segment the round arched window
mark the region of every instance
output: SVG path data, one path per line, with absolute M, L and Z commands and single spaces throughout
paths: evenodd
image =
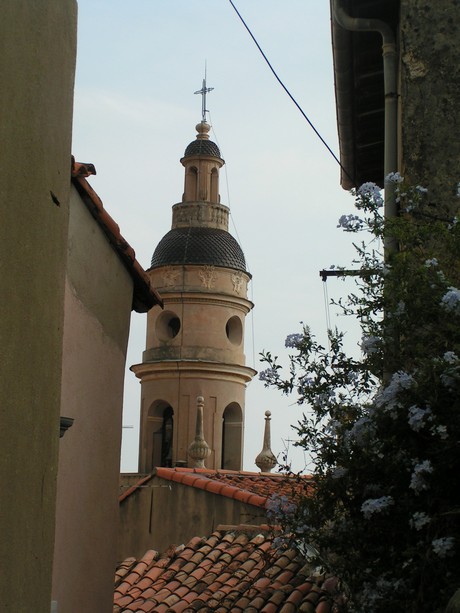
M 226 333 L 227 337 L 232 344 L 237 345 L 241 344 L 243 333 L 243 329 L 241 319 L 237 316 L 233 316 L 227 321 L 226 326 Z
M 165 311 L 160 314 L 156 321 L 156 333 L 158 338 L 162 341 L 166 341 L 171 340 L 177 336 L 179 332 L 181 327 L 181 323 L 179 318 L 174 312 L 170 311 Z

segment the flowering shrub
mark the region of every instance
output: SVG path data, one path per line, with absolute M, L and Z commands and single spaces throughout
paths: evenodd
M 261 355 L 268 368 L 260 375 L 265 384 L 297 397 L 297 403 L 306 409 L 297 429 L 300 446 L 307 450 L 315 464 L 313 493 L 293 501 L 273 500 L 269 509 L 271 523 L 284 525 L 286 534 L 319 554 L 321 564 L 340 578 L 348 597 L 348 612 L 375 613 L 386 611 L 408 611 L 419 613 L 443 611 L 460 582 L 460 358 L 460 227 L 437 202 L 434 208 L 424 187 L 409 188 L 397 173 L 392 178 L 401 214 L 395 219 L 384 220 L 380 192 L 375 184 L 366 184 L 355 192 L 358 215 L 343 216 L 338 225 L 348 232 L 368 231 L 369 242 L 356 243 L 357 291 L 337 303 L 344 313 L 358 318 L 363 333 L 358 358 L 346 354 L 343 343 L 343 331 L 329 330 L 329 348 L 321 346 L 307 326 L 286 338 L 286 345 L 291 351 L 287 375 L 268 351 Z M 389 237 L 400 246 L 383 257 L 380 247 Z

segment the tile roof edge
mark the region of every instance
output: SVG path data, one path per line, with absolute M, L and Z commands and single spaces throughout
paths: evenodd
M 120 228 L 104 208 L 102 201 L 86 180 L 88 176 L 97 174 L 94 165 L 87 163 L 76 163 L 72 155 L 71 180 L 85 205 L 100 227 L 117 253 L 132 279 L 134 284 L 132 309 L 138 312 L 146 312 L 156 304 L 163 307 L 163 303 L 159 294 L 151 285 L 149 277 L 146 272 L 136 259 L 134 250 L 120 233 Z
M 205 474 L 192 471 L 190 472 L 186 471 L 177 472 L 173 469 L 162 467 L 155 468 L 155 476 L 161 478 L 188 486 L 207 491 L 216 495 L 221 495 L 252 506 L 265 507 L 267 502 L 268 497 L 259 495 L 242 489 L 235 486 L 224 483 Z M 218 486 L 217 490 L 213 491 Z
M 271 534 L 273 532 L 273 528 L 267 524 L 239 524 L 235 525 L 231 524 L 218 524 L 214 531 L 215 532 L 235 532 L 252 533 L 254 532 Z

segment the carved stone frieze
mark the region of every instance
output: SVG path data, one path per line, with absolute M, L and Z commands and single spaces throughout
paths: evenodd
M 163 272 L 163 280 L 164 286 L 174 286 L 179 276 L 180 272 L 172 266 L 167 266 Z
M 231 278 L 233 286 L 233 290 L 239 295 L 241 295 L 243 288 L 243 276 L 241 272 L 236 272 L 231 275 Z
M 218 277 L 214 266 L 203 266 L 198 273 L 198 275 L 202 282 L 202 285 L 208 289 L 213 289 Z

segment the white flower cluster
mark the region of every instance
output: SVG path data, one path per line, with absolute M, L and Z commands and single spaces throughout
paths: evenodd
M 390 496 L 383 496 L 383 497 L 371 499 L 367 499 L 361 506 L 361 510 L 365 518 L 366 519 L 370 519 L 372 515 L 376 513 L 380 513 L 385 510 L 392 505 L 394 505 L 394 499 Z
M 441 299 L 441 306 L 448 312 L 460 314 L 460 290 L 456 288 L 451 286 Z
M 388 182 L 398 183 L 397 184 L 404 182 L 404 178 L 401 176 L 399 172 L 391 172 L 385 177 L 385 181 Z
M 432 541 L 432 545 L 434 553 L 440 558 L 444 558 L 448 556 L 453 555 L 453 549 L 455 541 L 454 537 L 441 537 Z
M 292 333 L 287 336 L 285 340 L 285 347 L 288 348 L 298 348 L 301 343 L 303 339 L 303 335 L 299 333 Z
M 387 387 L 382 390 L 377 396 L 375 402 L 377 407 L 384 407 L 386 411 L 390 411 L 399 406 L 398 399 L 398 394 L 403 391 L 411 388 L 414 382 L 414 381 L 411 375 L 403 371 L 398 371 L 392 375 L 390 382 Z
M 408 409 L 408 421 L 409 425 L 413 431 L 418 432 L 427 424 L 427 422 L 432 420 L 432 410 L 428 407 L 424 409 L 418 407 L 414 405 Z
M 411 477 L 411 481 L 409 487 L 414 490 L 417 494 L 424 490 L 428 489 L 429 487 L 425 477 L 433 472 L 433 467 L 429 459 L 422 462 L 415 465 Z
M 433 259 L 427 259 L 424 264 L 426 268 L 434 267 L 438 266 L 438 260 L 435 258 L 431 258 Z
M 339 219 L 337 227 L 342 228 L 347 232 L 354 232 L 362 229 L 364 225 L 363 220 L 357 216 L 352 214 L 342 215 Z
M 434 435 L 438 435 L 442 440 L 446 440 L 448 437 L 447 427 L 444 425 L 439 425 L 431 428 L 431 431 Z
M 369 335 L 363 337 L 360 345 L 362 352 L 366 355 L 371 355 L 378 352 L 380 339 L 378 337 Z
M 411 527 L 418 531 L 420 530 L 426 525 L 430 523 L 430 518 L 426 513 L 422 512 L 415 512 L 412 516 L 411 520 L 409 522 Z
M 358 188 L 357 193 L 360 197 L 371 199 L 375 205 L 379 207 L 383 206 L 383 199 L 381 195 L 381 190 L 375 183 L 371 182 L 365 182 Z
M 366 442 L 375 432 L 375 426 L 372 421 L 368 416 L 362 416 L 356 420 L 352 427 L 346 435 L 346 438 L 355 442 L 359 446 L 363 446 Z
M 455 352 L 451 351 L 448 351 L 444 353 L 443 358 L 444 361 L 449 364 L 454 364 L 458 363 L 459 359 Z
M 270 367 L 259 373 L 259 380 L 269 383 L 276 381 L 278 374 L 277 369 L 272 367 Z

